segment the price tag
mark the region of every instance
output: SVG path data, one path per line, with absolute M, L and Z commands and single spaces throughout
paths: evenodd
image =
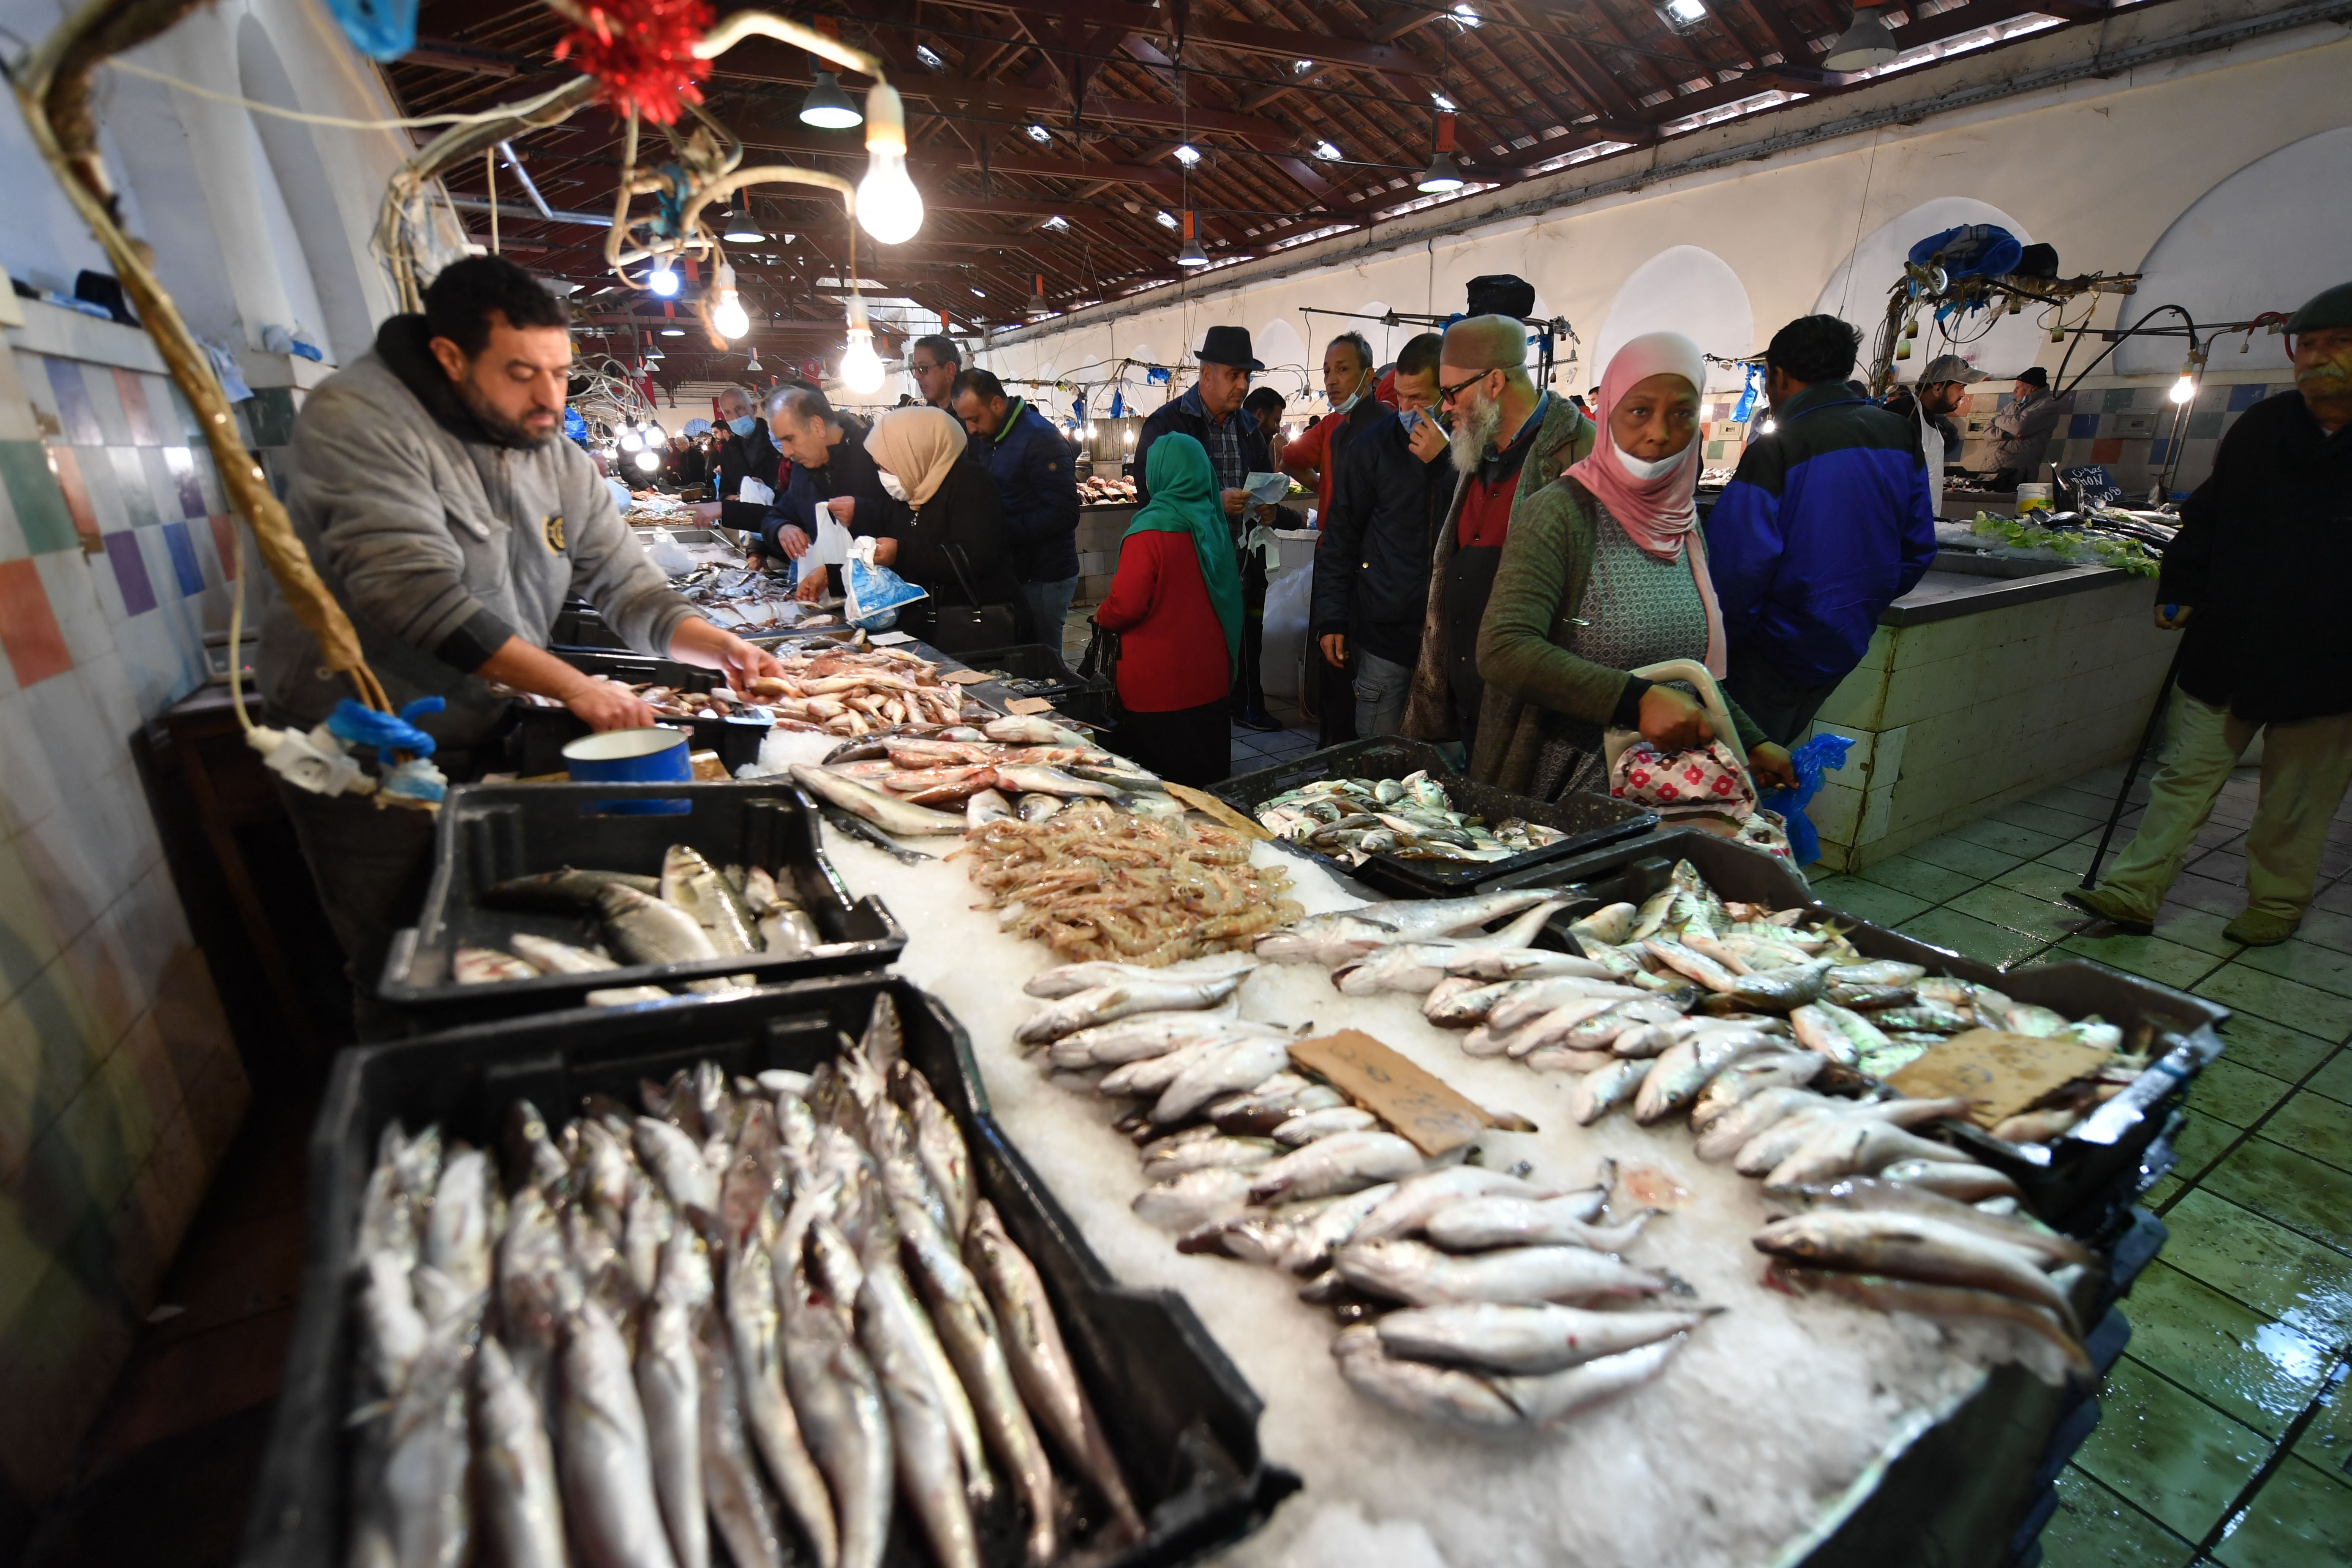
M 1050 700 L 1043 698 L 1015 698 L 1008 700 L 1004 705 L 1008 713 L 1018 716 L 1033 715 L 1051 711 L 1053 704 Z
M 1397 1052 L 1360 1031 L 1344 1030 L 1293 1043 L 1288 1052 L 1297 1064 L 1323 1077 L 1350 1099 L 1378 1115 L 1427 1155 L 1436 1158 L 1469 1143 L 1489 1126 L 1533 1131 L 1522 1119 L 1494 1116 Z
M 992 679 L 991 672 L 969 668 L 961 668 L 942 672 L 939 678 L 945 682 L 964 685 L 985 683 Z
M 875 647 L 890 647 L 910 643 L 916 640 L 910 634 L 893 629 L 886 631 L 869 634 L 867 640 Z
M 2017 1035 L 1988 1029 L 1974 1029 L 1963 1033 L 1931 1049 L 1886 1080 L 1906 1098 L 1933 1099 L 1958 1096 L 1970 1100 L 1969 1119 L 1986 1129 L 2027 1108 L 2066 1082 L 2093 1074 L 2114 1059 L 2111 1053 L 2065 1039 Z

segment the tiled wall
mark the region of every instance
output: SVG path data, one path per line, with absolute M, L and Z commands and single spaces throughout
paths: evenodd
M 193 942 L 127 744 L 137 726 L 202 682 L 201 631 L 225 592 L 223 507 L 206 454 L 189 440 L 190 415 L 162 375 L 0 347 L 0 1501 L 23 1508 L 55 1489 L 99 1405 L 247 1103 L 247 1084 L 204 961 Z
M 2189 491 L 2210 475 L 2221 437 L 2247 408 L 2269 396 L 2294 390 L 2292 380 L 2275 384 L 2209 382 L 2200 386 L 2185 420 L 2177 422 L 2168 383 L 2078 389 L 2066 396 L 2046 460 L 2063 468 L 2094 463 L 2105 466 L 2131 494 L 2134 503 L 2143 501 L 2149 486 L 2172 456 L 2173 441 L 2179 443 L 2179 461 L 2171 480 L 2174 490 Z M 1970 416 L 1988 416 L 2011 402 L 2009 391 L 1979 391 L 1971 396 L 1966 413 Z

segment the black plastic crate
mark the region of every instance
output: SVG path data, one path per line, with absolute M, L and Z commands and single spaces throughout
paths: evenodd
M 606 784 L 473 784 L 452 789 L 437 823 L 434 873 L 417 925 L 395 935 L 379 986 L 379 996 L 423 1029 L 578 1006 L 590 990 L 748 973 L 764 982 L 879 969 L 894 962 L 907 941 L 903 930 L 877 898 L 853 900 L 823 851 L 817 805 L 786 781 L 764 780 L 744 784 L 618 785 Z M 625 965 L 613 971 L 461 984 L 452 975 L 458 946 L 502 947 L 518 930 L 585 946 L 600 936 L 594 914 L 494 908 L 484 902 L 490 887 L 509 879 L 570 867 L 656 875 L 671 844 L 690 845 L 712 863 L 763 867 L 807 909 L 825 941 L 805 956 L 744 954 L 685 963 Z M 606 801 L 684 799 L 689 810 L 676 815 L 619 815 L 598 809 Z
M 1279 795 L 1324 778 L 1399 779 L 1424 770 L 1444 787 L 1456 810 L 1483 818 L 1488 826 L 1515 816 L 1559 830 L 1568 837 L 1533 851 L 1493 862 L 1466 862 L 1408 859 L 1375 852 L 1359 867 L 1304 846 L 1291 846 L 1381 891 L 1410 899 L 1464 895 L 1500 877 L 1551 865 L 1621 838 L 1646 833 L 1657 825 L 1656 816 L 1641 807 L 1599 795 L 1573 794 L 1560 802 L 1544 802 L 1481 784 L 1455 774 L 1433 748 L 1419 741 L 1384 736 L 1345 742 L 1275 767 L 1234 776 L 1214 786 L 1213 793 L 1254 818 L 1259 805 Z
M 1069 668 L 1057 649 L 1040 643 L 953 655 L 956 661 L 971 669 L 1000 674 L 1008 679 L 989 683 L 1002 688 L 1014 696 L 1056 698 L 1066 692 L 1097 689 L 1100 683 L 1087 679 Z
M 592 732 L 589 726 L 569 710 L 519 703 L 508 746 L 507 767 L 527 778 L 566 771 L 562 747 Z M 630 651 L 565 647 L 551 649 L 562 661 L 583 672 L 630 684 L 656 682 L 684 691 L 705 692 L 723 682 L 721 672 L 673 660 L 637 655 Z M 755 717 L 711 719 L 664 719 L 662 724 L 689 732 L 693 750 L 716 752 L 730 774 L 756 760 L 772 723 Z
M 708 1059 L 740 1076 L 772 1068 L 808 1070 L 835 1056 L 839 1031 L 861 1032 L 877 993 L 893 995 L 905 1026 L 906 1052 L 957 1120 L 971 1152 L 974 1181 L 1042 1276 L 1076 1363 L 1150 1529 L 1145 1541 L 1097 1562 L 1105 1568 L 1156 1568 L 1192 1562 L 1255 1531 L 1298 1481 L 1262 1458 L 1255 1431 L 1261 1401 L 1175 1293 L 1127 1288 L 1114 1281 L 992 1119 L 964 1031 L 936 1000 L 901 979 L 866 973 L 637 1008 L 560 1013 L 348 1051 L 338 1057 L 310 1141 L 302 1297 L 240 1559 L 246 1568 L 310 1568 L 342 1562 L 348 1468 L 350 1247 L 378 1135 L 395 1118 L 412 1130 L 437 1121 L 446 1135 L 497 1149 L 508 1104 L 527 1097 L 551 1118 L 570 1117 L 591 1091 L 636 1102 L 636 1082 Z M 1009 1568 L 1020 1551 L 1016 1537 L 1006 1554 L 988 1568 Z M 902 1545 L 892 1563 L 927 1560 Z
M 2073 1235 L 2099 1237 L 2117 1228 L 2145 1185 L 2139 1175 L 2144 1159 L 2200 1070 L 2222 1052 L 2218 1028 L 2230 1011 L 2212 1002 L 2084 960 L 2070 959 L 2007 971 L 1849 916 L 1815 899 L 1801 877 L 1786 860 L 1697 828 L 1685 826 L 1577 858 L 1565 864 L 1502 878 L 1487 886 L 1576 886 L 1586 895 L 1553 919 L 1559 929 L 1601 903 L 1642 900 L 1665 886 L 1675 861 L 1687 858 L 1725 899 L 1807 909 L 1838 921 L 1857 949 L 1869 956 L 1914 963 L 2076 1017 L 2095 1012 L 2131 1035 L 2146 1023 L 2179 1039 L 2126 1089 L 2049 1146 L 2018 1146 L 1997 1141 L 1968 1123 L 1947 1123 L 1951 1137 L 1982 1163 L 2004 1171 L 2019 1183 L 2036 1215 Z

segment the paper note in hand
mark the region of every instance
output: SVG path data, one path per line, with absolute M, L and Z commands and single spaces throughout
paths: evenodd
M 1934 1099 L 1962 1095 L 1971 1100 L 1970 1120 L 1987 1129 L 2029 1107 L 2063 1084 L 2092 1074 L 2115 1060 L 2112 1053 L 2069 1040 L 2018 1035 L 1981 1028 L 1967 1031 L 1931 1049 L 1886 1080 L 1906 1098 Z

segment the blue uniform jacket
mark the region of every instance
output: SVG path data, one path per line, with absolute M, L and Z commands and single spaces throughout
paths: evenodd
M 1810 386 L 1776 412 L 1777 430 L 1750 443 L 1706 526 L 1706 548 L 1733 665 L 1757 659 L 1804 686 L 1835 683 L 1860 663 L 1881 612 L 1916 584 L 1933 560 L 1936 545 L 1930 485 L 1915 426 L 1869 402 L 1858 384 L 1832 381 Z
M 969 449 L 997 482 L 1014 574 L 1023 582 L 1059 582 L 1079 574 L 1075 539 L 1080 509 L 1070 444 L 1044 416 L 1024 400 L 1019 401 L 994 439 L 975 439 Z

